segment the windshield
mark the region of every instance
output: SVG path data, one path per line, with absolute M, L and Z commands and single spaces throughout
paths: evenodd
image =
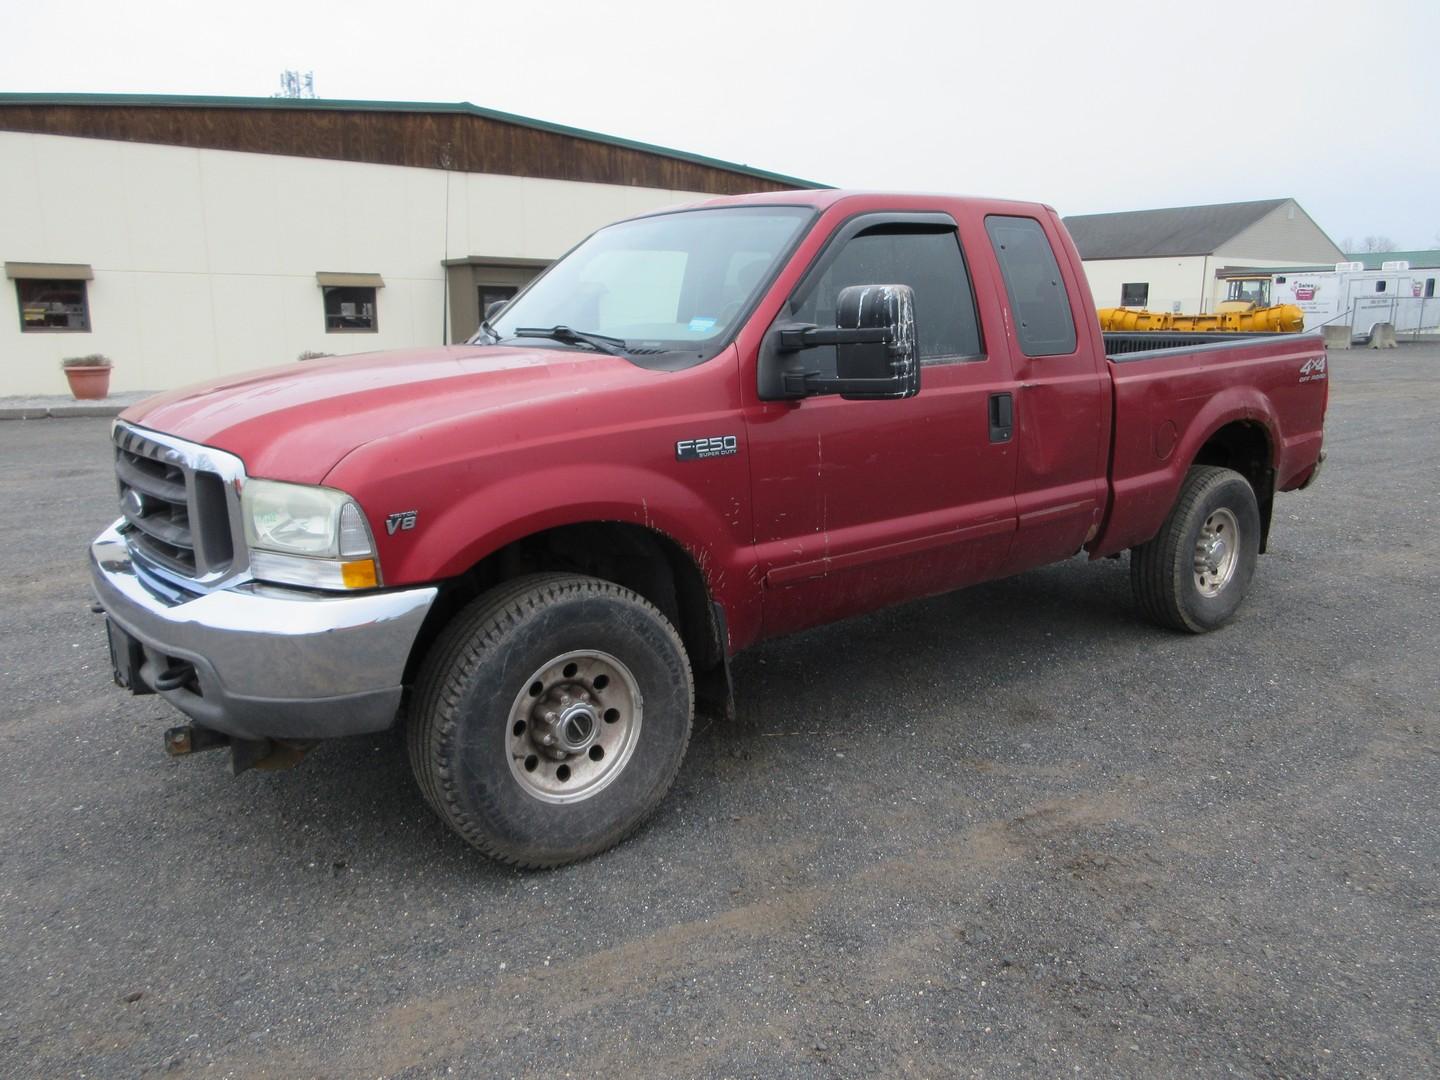
M 691 363 L 715 354 L 768 282 L 814 212 L 804 207 L 761 206 L 686 211 L 618 223 L 598 231 L 567 255 L 492 320 L 492 329 L 503 342 L 520 336 L 529 343 L 534 334 L 517 335 L 517 331 L 560 327 L 619 340 L 628 355 L 684 352 Z M 577 345 L 567 337 L 561 344 Z

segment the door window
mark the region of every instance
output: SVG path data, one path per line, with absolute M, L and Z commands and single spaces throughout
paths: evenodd
M 992 216 L 986 218 L 986 225 L 1004 280 L 1015 322 L 1016 335 L 1022 352 L 1028 357 L 1070 354 L 1076 350 L 1077 339 L 1070 303 L 1053 250 L 1039 221 L 1028 217 Z
M 975 304 L 964 259 L 955 230 L 883 224 L 847 240 L 802 298 L 792 302 L 792 317 L 797 321 L 830 328 L 836 325 L 836 304 L 840 290 L 855 285 L 904 284 L 913 288 L 917 338 L 922 363 L 929 364 L 984 358 Z M 833 348 L 810 351 L 821 364 L 833 354 Z

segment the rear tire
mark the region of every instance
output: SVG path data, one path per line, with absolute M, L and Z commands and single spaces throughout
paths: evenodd
M 532 868 L 562 865 L 604 851 L 630 834 L 668 793 L 686 752 L 692 726 L 694 693 L 690 665 L 679 636 L 658 609 L 632 591 L 606 581 L 574 575 L 542 573 L 502 584 L 464 609 L 438 638 L 421 670 L 407 737 L 411 765 L 426 801 L 455 832 L 486 855 L 509 864 Z
M 1176 630 L 1198 634 L 1219 628 L 1233 617 L 1250 586 L 1258 557 L 1261 523 L 1255 494 L 1248 480 L 1233 470 L 1211 466 L 1191 467 L 1176 503 L 1156 538 L 1131 550 L 1131 586 L 1141 610 L 1151 621 Z

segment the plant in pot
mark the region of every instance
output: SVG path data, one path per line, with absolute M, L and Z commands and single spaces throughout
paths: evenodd
M 72 395 L 76 400 L 91 400 L 102 399 L 107 396 L 112 365 L 111 359 L 101 354 L 91 354 L 86 356 L 64 358 L 60 364 L 67 378 Z

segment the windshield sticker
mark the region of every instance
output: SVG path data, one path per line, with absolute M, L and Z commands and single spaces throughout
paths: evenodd
M 689 331 L 694 332 L 703 332 L 711 330 L 717 322 L 716 318 L 710 317 L 696 316 L 691 319 L 688 326 Z

